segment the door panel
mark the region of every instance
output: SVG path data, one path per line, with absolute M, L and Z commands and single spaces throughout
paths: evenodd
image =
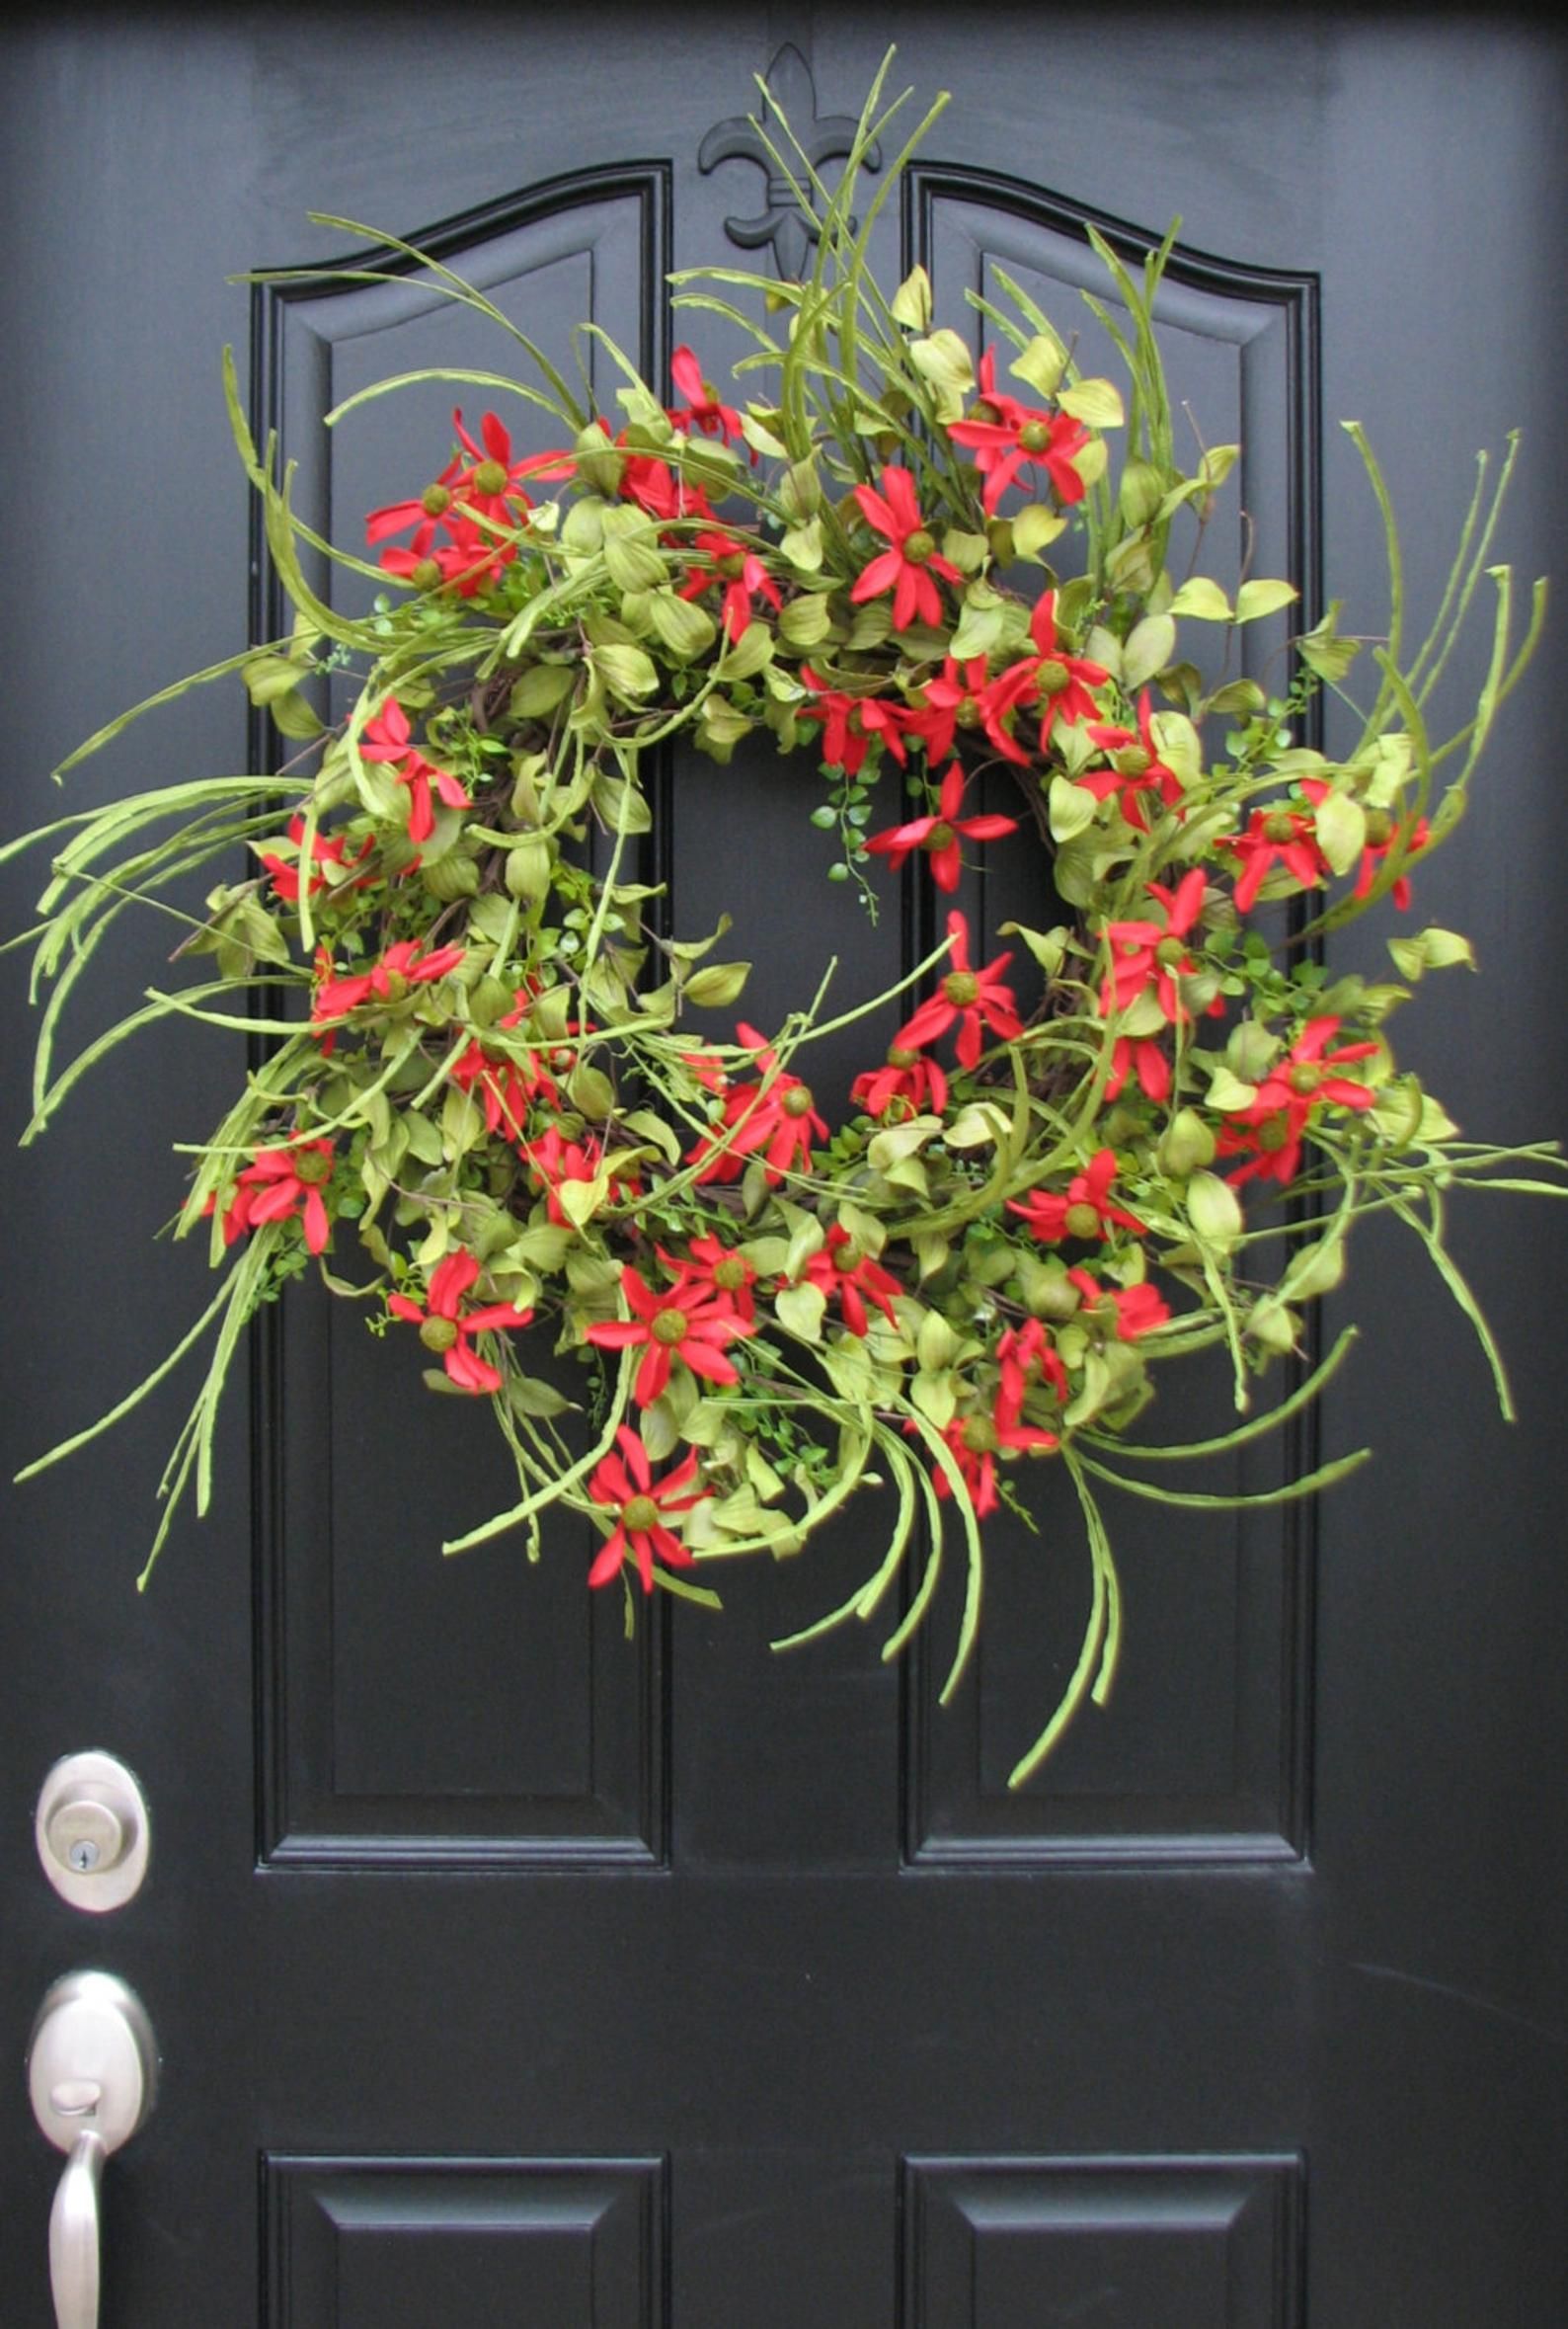
M 627 1643 L 571 1526 L 443 1561 L 437 1547 L 510 1497 L 483 1414 L 418 1394 L 415 1358 L 302 1287 L 264 1324 L 228 1408 L 213 1514 L 179 1526 L 144 1596 L 132 1585 L 187 1384 L 166 1384 L 120 1431 L 6 1497 L 0 1962 L 13 2061 L 47 1982 L 73 1963 L 122 1971 L 151 2011 L 166 2064 L 157 2116 L 107 2172 L 108 2319 L 168 2329 L 442 2329 L 455 2320 L 554 2329 L 1025 2329 L 1077 2319 L 1117 2329 L 1553 2329 L 1567 2312 L 1562 1976 L 1568 1922 L 1559 1792 L 1562 1452 L 1553 1412 L 1568 1245 L 1553 1209 L 1470 1205 L 1454 1234 L 1514 1365 L 1520 1428 L 1494 1420 L 1483 1364 L 1418 1252 L 1370 1234 L 1346 1306 L 1368 1329 L 1323 1417 L 1322 1454 L 1372 1441 L 1379 1459 L 1320 1507 L 1182 1528 L 1126 1499 L 1113 1515 L 1130 1635 L 1117 1692 L 1021 1795 L 1003 1784 L 1073 1659 L 1085 1586 L 1075 1517 L 1054 1493 L 989 1533 L 985 1642 L 952 1706 L 935 1705 L 958 1623 L 951 1599 L 902 1668 L 861 1634 L 776 1657 L 768 1643 L 842 1597 L 872 1544 L 863 1513 L 812 1556 L 732 1580 L 724 1613 L 664 1608 Z M 497 339 L 417 282 L 233 284 L 241 270 L 328 264 L 352 249 L 313 209 L 437 245 L 552 352 L 591 315 L 656 378 L 679 338 L 726 353 L 666 303 L 665 270 L 708 259 L 773 266 L 768 173 L 733 123 L 774 56 L 793 122 L 853 112 L 891 38 L 898 85 L 955 94 L 878 233 L 883 278 L 924 257 L 945 309 L 1010 273 L 1062 321 L 1097 281 L 1084 217 L 1136 243 L 1184 221 L 1160 317 L 1175 381 L 1208 441 L 1243 442 L 1240 494 L 1203 564 L 1233 578 L 1253 520 L 1256 569 L 1354 594 L 1351 628 L 1382 619 L 1376 518 L 1337 418 L 1365 421 L 1404 520 L 1412 599 L 1430 613 L 1476 447 L 1527 431 L 1503 554 L 1527 577 L 1562 563 L 1568 483 L 1554 458 L 1563 46 L 1528 25 L 1171 17 L 1078 24 L 1004 5 L 977 21 L 878 7 L 540 17 L 528 10 L 57 23 L 17 38 L 5 189 L 13 228 L 0 432 L 12 464 L 6 831 L 58 812 L 45 773 L 100 721 L 276 622 L 222 411 L 215 356 L 226 340 L 296 472 L 297 507 L 344 541 L 440 455 L 453 396 L 431 386 L 321 425 L 330 405 L 404 365 L 510 361 Z M 4 1476 L 102 1409 L 174 1342 L 205 1297 L 202 1257 L 158 1242 L 184 1164 L 242 1070 L 235 1046 L 156 1035 L 114 1058 L 6 1172 Z M 1421 876 L 1418 917 L 1473 935 L 1485 976 L 1402 1014 L 1395 1042 L 1476 1138 L 1549 1135 L 1563 1123 L 1562 796 L 1540 743 L 1561 728 L 1562 660 L 1546 655 L 1503 717 L 1467 825 Z M 845 994 L 890 983 L 931 942 L 912 885 L 874 927 L 826 872 L 807 754 L 668 768 L 653 865 L 682 934 L 730 911 L 759 968 L 745 1006 L 763 1025 L 830 954 Z M 99 1743 L 132 1763 L 153 1805 L 153 1875 L 126 1911 L 87 1920 L 49 1892 L 31 1853 L 32 1799 L 57 1753 Z M 69 807 L 258 750 L 238 687 L 187 698 L 67 778 Z M 20 2080 L 0 2124 L 0 2271 L 23 2329 L 48 2320 L 43 2232 L 58 2162 L 30 2124 Z M 167 934 L 121 921 L 99 993 L 133 996 L 167 976 Z M 986 924 L 1043 919 L 1039 884 L 993 870 L 963 901 Z M 7 955 L 6 1123 L 26 1121 L 25 971 Z M 1312 1457 L 1302 1436 L 1209 1484 L 1265 1487 Z M 1152 1418 L 1173 1439 L 1216 1411 L 1197 1380 Z M 39 879 L 6 867 L 5 929 L 22 926 Z M 812 1072 L 829 1101 L 861 1062 L 844 1041 Z M 1345 964 L 1379 964 L 1382 929 L 1334 942 Z

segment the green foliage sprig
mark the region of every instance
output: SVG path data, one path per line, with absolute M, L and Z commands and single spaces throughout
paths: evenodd
M 890 1657 L 923 1621 L 951 1537 L 968 1570 L 950 1696 L 979 1629 L 985 1521 L 1041 1464 L 1070 1476 L 1092 1566 L 1091 1613 L 1070 1683 L 1012 1779 L 1034 1772 L 1086 1698 L 1104 1702 L 1118 1661 L 1121 1600 L 1098 1490 L 1108 1483 L 1175 1509 L 1228 1500 L 1165 1486 L 1171 1461 L 1232 1452 L 1296 1415 L 1338 1369 L 1350 1337 L 1310 1364 L 1306 1318 L 1342 1275 L 1354 1226 L 1384 1212 L 1412 1227 L 1481 1336 L 1509 1412 L 1502 1360 L 1443 1239 L 1450 1192 L 1481 1183 L 1559 1194 L 1555 1147 L 1468 1143 L 1390 1048 L 1386 1023 L 1420 977 L 1470 959 L 1463 937 L 1432 926 L 1390 940 L 1396 979 L 1329 974 L 1310 940 L 1410 892 L 1458 818 L 1494 721 L 1540 635 L 1543 585 L 1523 623 L 1492 541 L 1515 454 L 1480 468 L 1436 622 L 1409 653 L 1396 529 L 1375 458 L 1352 427 L 1387 534 L 1390 616 L 1356 743 L 1335 760 L 1299 740 L 1317 690 L 1346 691 L 1360 646 L 1329 616 L 1294 640 L 1289 691 L 1204 677 L 1196 648 L 1295 603 L 1290 583 L 1249 575 L 1231 597 L 1199 570 L 1205 531 L 1238 448 L 1180 460 L 1153 313 L 1175 229 L 1136 274 L 1093 229 L 1106 291 L 1089 299 L 1124 377 L 1083 377 L 1064 334 L 1004 275 L 1005 305 L 973 298 L 987 347 L 938 321 L 922 269 L 886 296 L 867 263 L 875 221 L 930 115 L 869 195 L 860 164 L 897 123 L 879 75 L 841 181 L 829 189 L 787 130 L 756 124 L 815 233 L 813 274 L 792 284 L 714 267 L 675 278 L 677 301 L 744 336 L 729 401 L 681 347 L 667 404 L 596 327 L 584 326 L 620 373 L 615 414 L 598 411 L 481 292 L 405 243 L 332 220 L 407 265 L 512 340 L 530 375 L 429 371 L 377 383 L 328 417 L 433 376 L 548 416 L 550 447 L 523 458 L 496 411 L 456 431 L 436 480 L 369 518 L 371 561 L 323 541 L 296 516 L 275 445 L 255 445 L 229 369 L 232 427 L 295 618 L 290 634 L 169 688 L 86 742 L 67 768 L 190 686 L 240 677 L 291 749 L 283 769 L 167 784 L 23 837 L 53 854 L 34 931 L 40 1021 L 30 1140 L 114 1045 L 169 1016 L 266 1039 L 266 1055 L 193 1163 L 176 1234 L 206 1233 L 221 1286 L 181 1345 L 110 1413 L 30 1468 L 56 1461 L 125 1414 L 203 1339 L 210 1363 L 167 1472 L 154 1559 L 186 1488 L 207 1509 L 217 1402 L 247 1320 L 302 1269 L 426 1347 L 432 1389 L 488 1401 L 516 1467 L 516 1499 L 446 1551 L 519 1531 L 535 1553 L 551 1510 L 588 1514 L 603 1540 L 588 1581 L 712 1599 L 719 1563 L 798 1551 L 863 1491 L 879 1493 L 887 1536 L 864 1583 L 796 1641 L 891 1607 Z M 711 1041 L 684 1014 L 740 1003 L 749 965 L 665 926 L 661 892 L 636 876 L 654 757 L 677 738 L 721 763 L 756 734 L 817 772 L 803 789 L 871 913 L 885 863 L 954 894 L 964 858 L 991 845 L 1039 850 L 1045 912 L 990 960 L 953 908 L 939 948 L 889 993 L 842 1005 L 824 974 L 780 1026 Z M 154 992 L 69 1061 L 55 1056 L 62 1009 L 132 903 L 184 916 L 196 983 Z M 1238 1421 L 1183 1448 L 1136 1436 L 1165 1366 L 1215 1347 L 1227 1354 Z M 814 1043 L 899 1009 L 900 1031 L 829 1125 L 807 1080 Z M 1490 648 L 1471 717 L 1441 741 L 1428 731 L 1436 684 L 1490 589 Z M 311 586 L 305 551 L 376 583 L 374 608 L 351 617 Z M 1357 1452 L 1240 1503 L 1304 1496 L 1353 1469 Z M 1294 1389 L 1252 1413 L 1258 1378 L 1298 1360 Z M 978 805 L 980 774 L 1011 782 L 1013 816 Z M 575 1398 L 539 1351 L 583 1364 Z M 180 902 L 221 868 L 197 913 Z

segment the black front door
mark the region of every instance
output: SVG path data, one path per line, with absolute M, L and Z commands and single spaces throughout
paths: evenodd
M 1496 1198 L 1454 1228 L 1513 1367 L 1521 1423 L 1504 1428 L 1469 1331 L 1414 1245 L 1370 1238 L 1344 1308 L 1369 1329 L 1324 1417 L 1325 1454 L 1372 1439 L 1379 1458 L 1322 1506 L 1185 1527 L 1118 1511 L 1130 1632 L 1118 1692 L 1025 1790 L 1004 1783 L 1074 1654 L 1084 1589 L 1068 1513 L 997 1543 L 983 1654 L 952 1706 L 934 1705 L 957 1610 L 937 1608 L 930 1654 L 886 1667 L 870 1635 L 768 1650 L 835 1598 L 835 1559 L 741 1576 L 721 1617 L 682 1607 L 626 1646 L 566 1542 L 534 1568 L 508 1538 L 446 1563 L 437 1546 L 506 1499 L 472 1416 L 419 1396 L 412 1363 L 302 1294 L 258 1340 L 223 1422 L 212 1516 L 178 1524 L 147 1593 L 133 1589 L 188 1383 L 168 1384 L 121 1432 L 7 1496 L 3 1987 L 14 2092 L 0 2123 L 7 2320 L 49 2319 L 44 2229 L 59 2163 L 33 2126 L 19 2069 L 37 2001 L 74 1966 L 120 1972 L 147 2004 L 165 2062 L 157 2114 L 105 2177 L 106 2322 L 270 2329 L 1548 2329 L 1567 2312 L 1561 1964 L 1568 1907 L 1555 1772 L 1561 1464 L 1552 1406 L 1566 1248 L 1549 1208 Z M 1524 426 L 1526 474 L 1500 549 L 1526 577 L 1563 563 L 1565 489 L 1554 447 L 1563 47 L 1520 24 L 1055 18 L 1007 5 L 971 20 L 911 10 L 405 14 L 390 10 L 65 24 L 14 38 L 9 133 L 7 834 L 59 811 L 45 772 L 126 703 L 235 650 L 264 596 L 218 379 L 225 341 L 298 470 L 300 509 L 341 536 L 424 470 L 445 392 L 326 432 L 324 410 L 385 371 L 504 356 L 410 284 L 234 286 L 238 272 L 345 260 L 361 247 L 308 210 L 425 239 L 548 345 L 590 315 L 658 377 L 675 337 L 663 277 L 701 260 L 792 266 L 767 173 L 739 126 L 773 60 L 793 118 L 854 114 L 890 39 L 898 84 L 954 96 L 885 222 L 884 280 L 922 257 L 952 307 L 1005 269 L 1072 329 L 1096 273 L 1082 218 L 1150 240 L 1183 219 L 1163 316 L 1174 377 L 1209 442 L 1242 441 L 1259 569 L 1355 592 L 1347 628 L 1382 621 L 1377 522 L 1339 419 L 1365 424 L 1403 514 L 1413 602 L 1445 571 L 1475 449 Z M 179 1338 L 204 1299 L 199 1256 L 154 1241 L 180 1198 L 182 1159 L 225 1105 L 242 1038 L 156 1036 L 117 1054 L 7 1171 L 5 1476 L 106 1407 Z M 1420 1059 L 1420 997 L 1402 1049 L 1477 1138 L 1549 1135 L 1563 1113 L 1554 658 L 1508 706 L 1468 822 L 1424 884 L 1423 916 L 1471 934 L 1482 967 L 1442 1055 Z M 904 942 L 823 880 L 788 765 L 678 770 L 667 868 L 682 928 L 732 911 L 757 963 L 756 1017 L 831 951 L 868 982 Z M 37 1787 L 58 1754 L 94 1745 L 125 1757 L 153 1809 L 150 1880 L 123 1911 L 94 1919 L 47 1889 L 31 1843 Z M 68 805 L 247 763 L 239 688 L 186 698 L 68 779 Z M 99 984 L 117 1002 L 163 981 L 170 940 L 124 918 Z M 10 956 L 7 1123 L 27 1117 L 25 957 Z M 10 867 L 5 928 L 24 927 L 38 880 Z

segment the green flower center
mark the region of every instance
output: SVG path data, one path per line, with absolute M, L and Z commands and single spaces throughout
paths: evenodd
M 433 482 L 425 491 L 421 500 L 421 506 L 426 515 L 433 519 L 442 516 L 451 504 L 452 497 L 446 486 Z
M 638 1494 L 628 1501 L 622 1509 L 621 1517 L 624 1526 L 631 1532 L 646 1532 L 658 1525 L 660 1517 L 659 1507 L 652 1496 L 645 1494 Z
M 719 556 L 714 562 L 715 572 L 719 577 L 728 581 L 736 581 L 743 578 L 745 566 L 745 554 L 740 550 Z
M 920 1056 L 919 1052 L 894 1044 L 887 1053 L 887 1064 L 901 1070 L 910 1069 L 918 1063 Z
M 1051 432 L 1048 424 L 1040 421 L 1030 421 L 1020 431 L 1018 442 L 1021 449 L 1030 454 L 1038 454 L 1048 449 L 1051 442 Z
M 296 1154 L 293 1169 L 295 1178 L 305 1185 L 316 1185 L 326 1181 L 332 1169 L 332 1159 L 330 1154 L 316 1149 L 307 1149 Z
M 686 1314 L 678 1308 L 661 1311 L 653 1320 L 651 1330 L 654 1339 L 665 1346 L 674 1346 L 682 1342 L 688 1331 L 689 1323 Z
M 1393 821 L 1385 810 L 1373 809 L 1368 813 L 1366 821 L 1366 838 L 1369 844 L 1380 848 L 1390 841 L 1394 830 Z
M 923 844 L 929 851 L 938 852 L 952 846 L 957 838 L 953 827 L 946 823 L 939 823 L 933 829 Z
M 1071 675 L 1064 664 L 1057 659 L 1053 658 L 1042 662 L 1037 675 L 1037 685 L 1040 695 L 1051 698 L 1060 694 L 1071 684 Z
M 1137 778 L 1145 774 L 1152 764 L 1151 755 L 1142 747 L 1134 746 L 1125 748 L 1114 755 L 1113 763 L 1119 773 L 1128 778 Z
M 1257 1139 L 1260 1150 L 1267 1153 L 1276 1153 L 1284 1148 L 1291 1136 L 1289 1118 L 1282 1112 L 1265 1120 L 1258 1130 Z
M 508 483 L 507 469 L 498 460 L 488 459 L 479 464 L 474 470 L 471 482 L 475 491 L 482 496 L 491 497 L 498 496 L 504 492 Z
M 902 555 L 907 563 L 918 566 L 923 565 L 932 557 L 936 548 L 935 538 L 925 527 L 917 527 L 906 536 L 902 545 Z
M 410 573 L 410 581 L 418 591 L 431 591 L 439 587 L 443 579 L 439 564 L 432 558 L 427 557 L 417 562 Z
M 966 1419 L 962 1427 L 961 1436 L 963 1446 L 970 1454 L 981 1455 L 995 1452 L 999 1444 L 994 1423 L 988 1416 L 978 1412 Z
M 792 1118 L 801 1119 L 813 1110 L 814 1098 L 811 1089 L 803 1084 L 797 1084 L 785 1093 L 782 1103 L 783 1112 Z
M 1295 819 L 1287 811 L 1275 811 L 1265 818 L 1262 828 L 1263 838 L 1272 844 L 1281 845 L 1288 844 L 1295 836 Z
M 714 1283 L 723 1290 L 729 1292 L 739 1291 L 746 1284 L 747 1266 L 739 1256 L 732 1256 L 718 1263 L 713 1270 Z
M 451 1349 L 459 1340 L 459 1330 L 455 1322 L 443 1317 L 432 1316 L 425 1319 L 419 1329 L 419 1337 L 425 1348 L 433 1353 L 442 1354 Z
M 957 972 L 947 975 L 942 982 L 942 992 L 946 1000 L 957 1008 L 966 1009 L 974 1006 L 980 998 L 980 980 L 974 972 Z
M 958 727 L 967 730 L 973 730 L 980 725 L 983 715 L 980 707 L 972 697 L 966 697 L 955 710 L 955 722 Z
M 407 978 L 401 971 L 395 969 L 385 972 L 386 1000 L 393 1003 L 400 1002 L 406 998 L 410 990 Z
M 1289 1079 L 1291 1089 L 1295 1093 L 1303 1096 L 1316 1091 L 1323 1081 L 1323 1070 L 1315 1064 L 1299 1063 L 1292 1067 Z
M 1064 1218 L 1064 1226 L 1068 1235 L 1074 1239 L 1085 1240 L 1097 1236 L 1100 1225 L 1100 1217 L 1095 1207 L 1088 1202 L 1080 1201 L 1069 1205 Z
M 1164 970 L 1175 970 L 1184 963 L 1185 949 L 1182 939 L 1173 935 L 1168 935 L 1159 941 L 1154 951 L 1154 960 Z

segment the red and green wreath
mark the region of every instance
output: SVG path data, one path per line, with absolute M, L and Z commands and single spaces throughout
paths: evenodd
M 206 1507 L 215 1409 L 243 1325 L 282 1284 L 312 1267 L 379 1332 L 418 1337 L 433 1389 L 488 1404 L 516 1467 L 515 1499 L 448 1548 L 515 1533 L 537 1554 L 550 1512 L 585 1514 L 600 1538 L 584 1589 L 709 1599 L 719 1564 L 801 1551 L 851 1499 L 874 1496 L 881 1547 L 862 1584 L 809 1632 L 884 1612 L 890 1656 L 926 1614 L 947 1543 L 968 1566 L 950 1691 L 977 1638 L 987 1520 L 1053 1468 L 1071 1479 L 1093 1571 L 1090 1618 L 1067 1689 L 1012 1777 L 1035 1771 L 1086 1696 L 1104 1700 L 1117 1662 L 1121 1605 L 1099 1492 L 1107 1483 L 1181 1507 L 1149 1421 L 1167 1368 L 1215 1347 L 1226 1355 L 1235 1412 L 1189 1453 L 1234 1450 L 1297 1410 L 1339 1366 L 1348 1338 L 1314 1356 L 1308 1322 L 1364 1215 L 1392 1214 L 1416 1231 L 1491 1344 L 1442 1243 L 1449 1193 L 1554 1155 L 1468 1142 L 1391 1051 L 1387 1023 L 1417 978 L 1470 958 L 1465 939 L 1409 912 L 1540 626 L 1540 587 L 1517 644 L 1509 572 L 1486 563 L 1501 490 L 1483 462 L 1452 581 L 1429 637 L 1406 647 L 1391 516 L 1372 452 L 1353 430 L 1388 527 L 1392 604 L 1356 742 L 1334 761 L 1306 741 L 1318 689 L 1344 694 L 1358 648 L 1330 615 L 1294 638 L 1278 694 L 1248 678 L 1205 679 L 1206 646 L 1296 602 L 1289 583 L 1248 576 L 1230 596 L 1202 572 L 1205 531 L 1238 448 L 1180 457 L 1152 315 L 1170 238 L 1136 273 L 1095 233 L 1106 296 L 1088 297 L 1124 376 L 1082 377 L 1064 333 L 1007 279 L 979 362 L 918 268 L 889 298 L 868 271 L 867 242 L 898 169 L 852 214 L 858 162 L 894 122 L 874 92 L 849 168 L 831 192 L 782 132 L 773 150 L 816 234 L 811 278 L 784 284 L 714 268 L 677 279 L 676 299 L 746 337 L 727 397 L 683 345 L 662 394 L 595 332 L 623 375 L 614 412 L 594 410 L 478 290 L 397 243 L 358 275 L 415 267 L 520 349 L 526 381 L 456 373 L 452 440 L 367 519 L 365 556 L 319 540 L 229 395 L 293 631 L 230 664 L 288 742 L 285 763 L 248 778 L 186 778 L 47 828 L 54 864 L 36 937 L 43 1018 L 33 1134 L 110 1044 L 164 1015 L 265 1038 L 265 1055 L 196 1157 L 177 1231 L 207 1235 L 220 1288 L 173 1359 L 209 1336 L 209 1367 L 170 1465 L 158 1547 L 187 1488 Z M 744 1010 L 747 964 L 668 926 L 660 890 L 637 877 L 654 756 L 677 738 L 722 763 L 758 735 L 798 767 L 803 815 L 838 836 L 833 873 L 874 909 L 900 875 L 932 885 L 940 943 L 891 994 L 849 999 L 816 975 L 783 1020 L 714 1040 L 687 1013 Z M 180 902 L 222 866 L 180 950 L 196 983 L 154 995 L 65 1066 L 53 1051 L 59 1011 L 127 898 Z M 1424 707 L 1488 573 L 1496 617 L 1473 716 L 1447 742 L 1429 735 Z M 949 901 L 982 850 L 1036 854 L 1040 924 L 979 929 Z M 1316 938 L 1387 906 L 1395 978 L 1332 975 Z M 813 1045 L 858 1026 L 866 1045 L 844 1111 L 813 1093 Z M 377 586 L 363 617 L 341 613 L 307 581 L 301 547 Z M 1275 1491 L 1307 1494 L 1361 1460 L 1352 1454 Z M 1295 1380 L 1254 1411 L 1257 1381 L 1284 1363 Z M 519 454 L 521 423 L 543 412 L 548 444 Z

